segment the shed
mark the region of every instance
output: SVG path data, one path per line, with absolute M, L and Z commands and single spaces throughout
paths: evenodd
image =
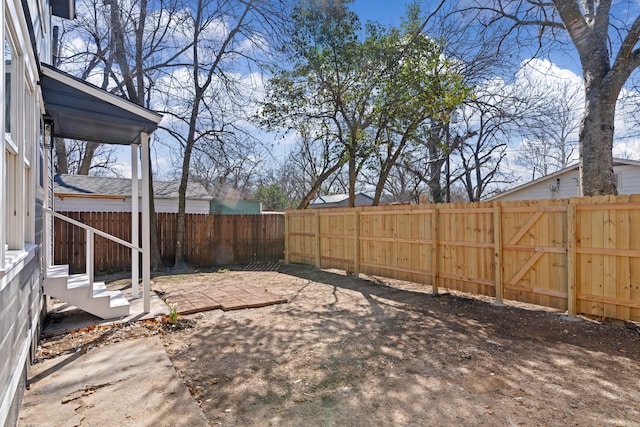
M 254 200 L 246 200 L 235 198 L 212 198 L 210 205 L 210 212 L 213 213 L 233 215 L 256 214 L 262 214 L 262 205 L 260 201 Z

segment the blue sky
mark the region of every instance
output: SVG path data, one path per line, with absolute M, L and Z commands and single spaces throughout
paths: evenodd
M 362 23 L 369 21 L 377 21 L 386 25 L 390 24 L 396 26 L 400 24 L 400 18 L 404 15 L 408 1 L 399 1 L 395 0 L 383 1 L 361 0 L 356 0 L 350 7 L 359 17 Z
M 377 21 L 384 25 L 400 26 L 401 18 L 405 13 L 407 4 L 411 3 L 411 0 L 389 0 L 385 1 L 373 0 L 355 0 L 348 7 L 356 13 L 363 24 L 369 21 Z M 575 52 L 570 46 L 564 53 L 552 56 L 551 61 L 561 68 L 553 73 L 564 78 L 581 80 L 579 62 L 576 57 Z M 286 142 L 279 140 L 274 148 L 275 154 L 278 159 L 282 159 L 290 149 Z M 638 7 L 634 2 L 637 0 L 621 0 L 617 7 L 624 7 L 624 12 L 628 13 L 627 7 L 634 4 L 631 8 Z M 428 12 L 431 3 L 427 1 L 422 0 L 423 12 Z M 158 162 L 161 163 L 164 159 L 165 167 L 168 161 L 162 153 L 158 153 Z M 635 146 L 629 151 L 636 152 L 640 147 L 640 139 L 634 141 Z M 617 13 L 617 19 L 622 19 L 624 13 Z M 126 154 L 123 159 L 125 164 L 128 163 Z M 519 70 L 514 69 L 513 74 Z M 125 174 L 128 166 L 124 168 Z M 518 147 L 513 147 L 514 151 Z M 161 167 L 156 169 L 163 169 L 162 165 Z

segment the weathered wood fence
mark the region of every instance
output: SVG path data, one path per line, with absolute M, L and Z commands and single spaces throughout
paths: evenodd
M 273 214 L 251 215 L 187 214 L 184 248 L 187 263 L 192 266 L 208 266 L 239 263 L 264 262 L 277 262 L 284 257 L 284 215 Z M 56 264 L 69 264 L 71 272 L 85 272 L 85 234 L 83 230 L 66 222 L 56 219 L 54 225 L 55 244 L 54 259 Z M 127 241 L 131 241 L 131 212 L 59 212 L 62 214 Z M 131 270 L 131 255 L 129 249 L 96 235 L 95 246 L 95 271 Z M 158 213 L 157 219 L 159 246 L 163 262 L 167 265 L 171 265 L 175 256 L 176 214 Z
M 435 291 L 440 287 L 530 303 L 567 310 L 571 314 L 583 314 L 629 320 L 640 321 L 640 195 L 542 201 L 390 206 L 287 211 L 285 227 L 285 261 L 406 280 L 433 285 Z

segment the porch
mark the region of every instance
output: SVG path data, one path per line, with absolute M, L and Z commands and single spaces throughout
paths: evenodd
M 55 212 L 53 204 L 53 180 L 50 150 L 45 150 L 46 177 L 48 194 L 43 205 L 43 279 L 44 293 L 64 301 L 101 318 L 115 318 L 130 315 L 130 301 L 119 291 L 109 291 L 102 282 L 96 282 L 94 276 L 94 237 L 98 235 L 131 249 L 131 299 L 142 298 L 142 313 L 151 312 L 150 277 L 151 268 L 150 249 L 150 169 L 150 136 L 156 129 L 162 118 L 159 114 L 135 104 L 43 63 L 41 84 L 44 102 L 45 146 L 52 148 L 54 138 L 67 138 L 109 144 L 127 145 L 131 147 L 131 158 L 132 212 L 142 212 L 140 222 L 137 215 L 131 216 L 131 242 L 125 241 Z M 85 230 L 86 269 L 82 274 L 70 275 L 67 265 L 54 265 L 53 217 L 71 223 Z M 139 192 L 139 157 L 141 177 L 141 199 Z M 142 296 L 140 292 L 140 276 L 142 280 Z M 138 238 L 141 225 L 142 241 Z

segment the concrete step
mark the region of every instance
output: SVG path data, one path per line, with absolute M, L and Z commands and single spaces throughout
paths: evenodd
M 68 274 L 68 266 L 53 266 L 46 269 L 43 286 L 45 294 L 56 298 L 75 306 L 84 311 L 88 312 L 104 319 L 120 317 L 128 315 L 130 306 L 128 301 L 121 291 L 109 291 L 104 282 L 94 282 L 91 291 L 89 280 L 87 274 Z

